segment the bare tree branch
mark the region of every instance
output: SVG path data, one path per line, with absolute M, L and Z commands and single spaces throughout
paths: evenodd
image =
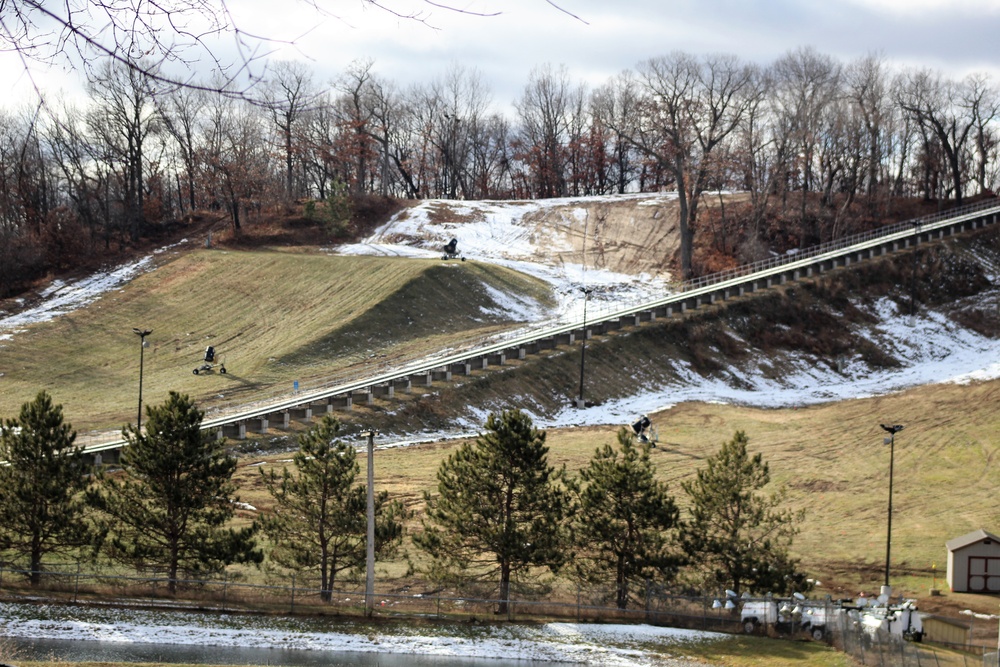
M 587 25 L 590 24 L 579 16 L 567 10 L 560 5 L 556 3 L 551 0 L 545 0 L 547 4 L 553 7 L 559 11 L 566 14 L 571 17 L 578 20 Z
M 161 84 L 217 92 L 234 97 L 248 98 L 248 90 L 263 77 L 263 67 L 256 67 L 280 45 L 294 45 L 301 37 L 288 41 L 271 36 L 254 34 L 243 29 L 233 15 L 226 0 L 5 0 L 0 15 L 0 51 L 17 51 L 27 70 L 31 61 L 48 64 L 61 63 L 88 71 L 101 61 L 109 59 L 132 69 L 139 69 Z M 406 0 L 402 10 L 386 0 L 351 0 L 406 20 L 418 22 L 432 28 L 430 8 L 471 16 L 492 18 L 502 11 L 475 11 L 451 3 L 434 0 Z M 322 16 L 340 18 L 331 8 L 344 0 L 301 0 Z M 231 62 L 224 62 L 212 40 L 230 38 L 236 54 Z M 198 84 L 195 79 L 221 79 L 223 86 Z M 544 0 L 547 4 L 571 16 L 577 17 L 552 0 Z M 156 65 L 153 71 L 143 70 L 149 64 Z M 170 74 L 180 68 L 187 73 Z

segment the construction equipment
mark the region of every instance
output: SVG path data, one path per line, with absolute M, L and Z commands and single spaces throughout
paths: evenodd
M 453 238 L 442 248 L 443 252 L 442 259 L 446 260 L 451 259 L 459 258 L 463 261 L 465 261 L 465 257 L 460 255 L 457 246 L 457 238 Z
M 193 369 L 193 374 L 198 375 L 201 373 L 205 373 L 212 372 L 217 366 L 219 374 L 226 374 L 227 372 L 224 362 L 220 360 L 216 364 L 216 353 L 214 347 L 210 345 L 206 348 L 204 356 L 204 363 Z

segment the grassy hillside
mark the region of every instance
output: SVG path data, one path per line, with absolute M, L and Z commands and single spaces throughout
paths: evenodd
M 981 527 L 995 531 L 1000 504 L 993 481 L 1000 439 L 1000 380 L 968 385 L 934 384 L 894 394 L 801 408 L 768 410 L 729 405 L 684 403 L 653 417 L 662 441 L 653 456 L 660 474 L 680 497 L 682 483 L 738 429 L 748 433 L 752 450 L 764 453 L 776 485 L 787 486 L 789 506 L 806 509 L 807 519 L 793 549 L 812 576 L 827 583 L 821 592 L 849 595 L 878 589 L 884 573 L 889 455 L 879 423 L 902 423 L 907 427 L 897 438 L 894 481 L 893 584 L 923 597 L 933 583 L 932 566 L 937 565 L 937 588 L 945 588 L 946 540 Z M 732 365 L 755 364 L 780 377 L 790 354 L 807 355 L 828 369 L 839 355 L 851 355 L 874 371 L 901 365 L 890 349 L 865 336 L 864 327 L 873 323 L 871 303 L 884 297 L 908 307 L 913 256 L 903 254 L 850 271 L 842 271 L 818 281 L 767 292 L 717 308 L 702 309 L 688 317 L 652 323 L 594 341 L 587 349 L 587 397 L 596 402 L 635 394 L 638 387 L 658 388 L 677 381 L 678 367 L 723 379 Z M 436 390 L 433 396 L 407 397 L 389 407 L 357 408 L 348 419 L 378 424 L 384 432 L 411 433 L 422 428 L 446 428 L 475 409 L 521 407 L 546 416 L 566 406 L 577 390 L 580 360 L 578 344 L 505 370 L 478 375 Z M 917 298 L 921 306 L 993 337 L 1000 333 L 995 290 L 988 277 L 996 252 L 996 232 L 941 246 L 925 246 L 918 257 Z M 458 444 L 439 443 L 402 449 L 386 449 L 378 454 L 378 482 L 420 511 L 422 491 L 433 488 L 437 466 Z M 553 431 L 549 433 L 552 461 L 575 472 L 584 466 L 599 445 L 614 441 L 616 425 Z M 954 606 L 951 611 L 983 604 L 979 596 L 945 596 L 925 603 Z M 252 496 L 259 491 L 249 479 L 245 490 Z M 267 506 L 267 499 L 256 495 L 250 502 Z
M 943 589 L 946 564 L 945 541 L 981 527 L 995 531 L 1000 504 L 994 480 L 1000 471 L 992 465 L 1000 460 L 1000 380 L 969 385 L 928 385 L 897 394 L 804 408 L 769 410 L 718 404 L 686 403 L 651 416 L 661 439 L 652 456 L 660 478 L 666 481 L 682 506 L 686 504 L 681 485 L 739 429 L 749 434 L 751 453 L 761 452 L 770 467 L 774 486 L 787 486 L 789 507 L 805 509 L 806 519 L 792 549 L 810 575 L 825 583 L 816 593 L 854 596 L 860 591 L 877 591 L 884 575 L 889 456 L 879 424 L 891 421 L 907 425 L 897 437 L 895 450 L 892 584 L 914 596 L 925 597 L 932 584 L 932 565 L 937 565 L 937 587 Z M 434 490 L 439 464 L 459 446 L 461 440 L 387 449 L 376 452 L 376 483 L 418 513 L 410 528 L 418 529 L 424 490 Z M 617 425 L 549 430 L 550 462 L 575 474 L 588 463 L 598 446 L 614 442 Z M 260 482 L 260 470 L 288 464 L 288 453 L 243 457 L 238 475 L 242 499 L 263 510 L 271 504 Z M 965 608 L 987 607 L 991 614 L 995 605 L 978 597 L 945 594 L 937 603 Z M 402 558 L 388 569 L 400 575 L 407 568 Z M 365 458 L 360 456 L 361 480 L 365 474 Z M 419 553 L 410 553 L 416 562 L 422 561 Z
M 503 329 L 513 323 L 498 312 L 487 288 L 524 295 L 546 303 L 550 296 L 542 282 L 492 265 L 393 258 L 349 257 L 262 251 L 242 252 L 201 250 L 178 256 L 88 306 L 50 322 L 33 325 L 4 344 L 0 365 L 0 416 L 12 416 L 41 389 L 49 390 L 75 428 L 117 428 L 136 417 L 140 341 L 132 332 L 133 326 L 152 329 L 144 363 L 144 402 L 162 402 L 170 389 L 187 393 L 207 406 L 246 403 L 271 393 L 289 391 L 295 379 L 305 388 L 323 378 L 356 376 Z M 193 375 L 207 345 L 213 345 L 227 366 L 228 374 Z
M 246 402 L 322 378 L 357 376 L 512 325 L 506 318 L 488 314 L 494 304 L 486 287 L 546 300 L 546 286 L 519 274 L 474 262 L 327 256 L 308 253 L 200 250 L 177 258 L 88 307 L 19 334 L 0 351 L 0 416 L 10 416 L 39 389 L 48 388 L 76 428 L 115 427 L 135 417 L 139 349 L 132 326 L 153 328 L 146 354 L 146 402 L 161 402 L 170 388 L 189 393 L 206 406 Z M 662 441 L 654 456 L 660 474 L 680 496 L 680 484 L 739 429 L 748 432 L 752 450 L 764 452 L 776 483 L 789 487 L 789 504 L 808 513 L 794 550 L 814 577 L 842 585 L 848 594 L 877 588 L 883 572 L 889 457 L 879 422 L 903 423 L 907 428 L 897 437 L 893 545 L 894 581 L 916 594 L 927 591 L 935 563 L 944 589 L 945 541 L 980 527 L 996 531 L 1000 505 L 993 481 L 1000 437 L 1000 381 L 965 386 L 931 385 L 891 395 L 781 411 L 688 402 L 653 417 Z M 892 368 L 900 362 L 859 330 L 874 319 L 868 304 L 880 297 L 908 306 L 914 270 L 912 256 L 904 253 L 801 285 L 794 285 L 596 340 L 587 347 L 587 398 L 603 402 L 676 381 L 679 368 L 714 379 L 724 378 L 729 365 L 746 363 L 780 376 L 789 354 L 805 354 L 828 368 L 843 354 L 860 358 L 869 369 Z M 550 416 L 576 394 L 579 377 L 579 345 L 434 388 L 433 394 L 400 396 L 398 402 L 356 407 L 346 418 L 400 434 L 451 427 L 483 410 L 515 406 Z M 997 232 L 993 230 L 958 242 L 920 246 L 915 294 L 921 308 L 930 308 L 987 336 L 1000 333 L 992 275 L 997 265 Z M 432 488 L 438 466 L 456 442 L 379 451 L 378 483 L 420 511 L 422 491 Z M 615 426 L 551 431 L 552 462 L 579 471 L 600 444 L 614 441 Z M 258 455 L 246 455 L 240 472 L 244 499 L 260 508 L 268 505 L 258 482 Z M 191 374 L 208 344 L 214 345 L 231 371 L 227 376 Z M 267 458 L 272 463 L 287 459 L 288 435 L 238 445 L 242 452 L 282 450 Z M 948 595 L 968 607 L 976 600 Z

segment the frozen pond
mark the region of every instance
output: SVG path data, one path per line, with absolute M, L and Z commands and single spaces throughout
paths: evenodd
M 345 666 L 396 667 L 505 667 L 566 667 L 580 663 L 471 658 L 430 655 L 312 650 L 267 649 L 240 647 L 190 646 L 172 644 L 128 643 L 101 641 L 4 638 L 2 643 L 14 649 L 14 657 L 6 659 L 16 663 L 23 660 L 54 660 L 70 662 L 146 662 L 233 665 L 284 665 L 296 667 L 336 667 Z

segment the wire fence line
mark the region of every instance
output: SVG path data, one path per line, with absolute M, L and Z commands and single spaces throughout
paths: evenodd
M 910 641 L 881 629 L 873 630 L 843 617 L 836 631 L 830 638 L 831 645 L 848 654 L 859 664 L 868 667 L 997 667 L 995 656 L 990 662 L 989 654 L 984 652 L 984 647 L 975 645 L 954 646 L 948 645 L 931 645 Z
M 422 592 L 409 591 L 414 582 L 388 579 L 378 582 L 372 602 L 374 616 L 386 619 L 416 617 L 454 621 L 505 622 L 551 620 L 603 623 L 639 623 L 733 634 L 754 634 L 780 639 L 822 641 L 847 654 L 864 667 L 1000 667 L 996 653 L 983 646 L 942 647 L 908 641 L 880 629 L 873 630 L 844 614 L 827 614 L 837 620 L 817 634 L 814 627 L 799 623 L 745 624 L 738 609 L 725 609 L 711 596 L 674 594 L 651 583 L 642 586 L 625 610 L 614 606 L 614 587 L 564 584 L 534 593 L 520 592 L 507 601 L 481 596 L 473 583 L 467 596 L 439 589 Z M 269 583 L 250 583 L 229 575 L 214 579 L 177 579 L 177 593 L 170 594 L 168 578 L 85 571 L 79 563 L 75 569 L 45 569 L 37 586 L 27 584 L 28 570 L 0 567 L 0 598 L 36 600 L 43 594 L 46 602 L 115 605 L 181 611 L 252 612 L 278 614 L 312 614 L 364 617 L 368 609 L 363 582 L 345 581 L 325 592 L 312 581 L 293 576 Z M 838 603 L 814 601 L 815 606 L 833 608 Z
M 79 564 L 76 569 L 43 569 L 38 585 L 31 586 L 27 580 L 32 571 L 0 566 L 0 596 L 36 596 L 43 593 L 50 598 L 69 603 L 96 601 L 182 608 L 328 614 L 361 615 L 366 613 L 367 602 L 363 581 L 346 580 L 325 591 L 311 580 L 293 576 L 269 583 L 251 583 L 228 575 L 215 579 L 175 579 L 176 594 L 169 593 L 170 579 L 162 576 L 147 576 L 85 571 Z M 440 588 L 422 592 L 409 592 L 414 582 L 388 579 L 377 582 L 373 599 L 374 613 L 381 616 L 437 616 L 443 618 L 509 621 L 551 618 L 601 622 L 613 621 L 646 622 L 668 625 L 667 620 L 672 620 L 681 627 L 709 630 L 734 631 L 738 626 L 733 619 L 712 609 L 712 599 L 698 596 L 663 596 L 652 586 L 646 586 L 627 609 L 619 609 L 608 602 L 615 599 L 616 590 L 612 587 L 590 586 L 562 587 L 514 595 L 508 601 L 482 596 L 473 583 L 467 596 Z

